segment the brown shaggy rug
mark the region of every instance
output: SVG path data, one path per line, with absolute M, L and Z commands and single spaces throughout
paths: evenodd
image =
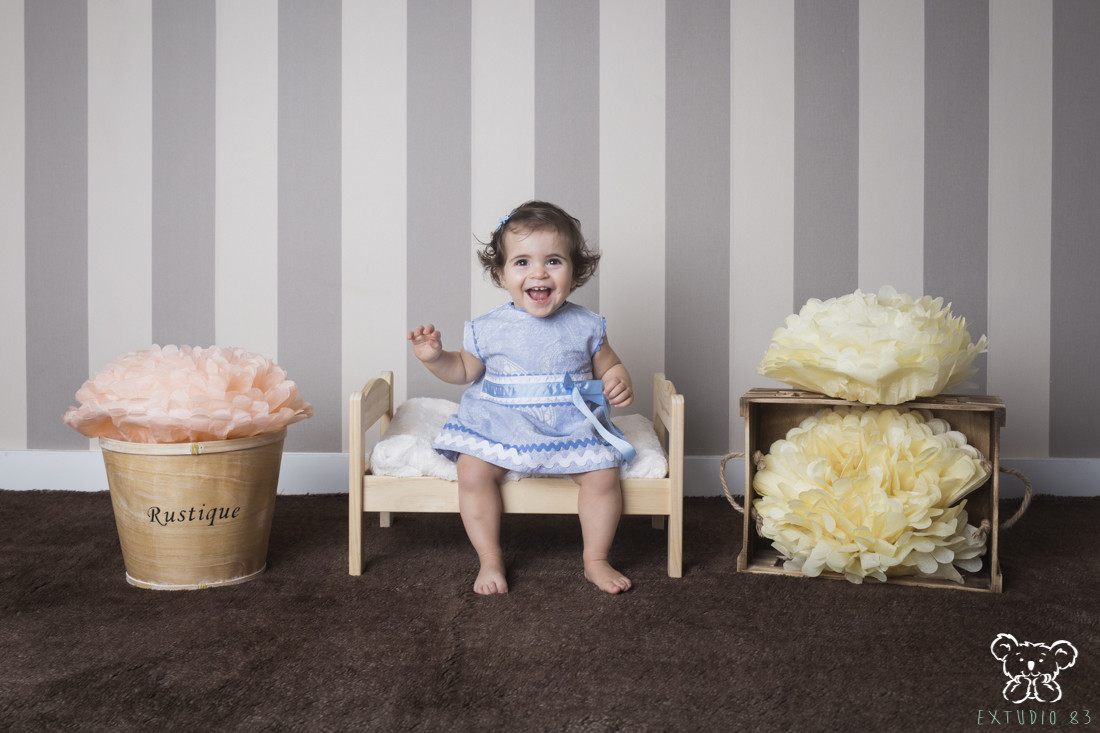
M 1003 594 L 737 573 L 741 520 L 723 499 L 690 498 L 685 505 L 684 578 L 666 577 L 663 534 L 641 518 L 622 519 L 613 561 L 635 581 L 635 589 L 617 598 L 603 595 L 582 579 L 576 517 L 507 516 L 503 528 L 512 593 L 487 599 L 473 594 L 474 560 L 457 515 L 402 515 L 386 530 L 367 520 L 368 564 L 363 576 L 348 576 L 346 495 L 279 496 L 265 574 L 243 585 L 179 592 L 144 590 L 127 585 L 108 493 L 0 491 L 0 729 L 14 731 L 332 731 L 359 730 L 659 731 L 972 730 L 985 725 L 1081 731 L 1100 724 L 1100 565 L 1095 529 L 1100 525 L 1100 499 L 1037 497 L 1022 521 L 1001 535 Z M 1069 641 L 1078 655 L 1056 675 L 1060 700 L 1009 702 L 1002 694 L 1010 679 L 989 648 L 1000 633 L 1034 644 Z

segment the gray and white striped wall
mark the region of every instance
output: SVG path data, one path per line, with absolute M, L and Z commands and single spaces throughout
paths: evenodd
M 775 386 L 754 373 L 774 329 L 806 300 L 889 284 L 906 293 L 944 296 L 990 344 L 977 391 L 1003 396 L 1008 409 L 1002 457 L 1031 473 L 1038 491 L 1094 495 L 1100 478 L 1100 386 L 1094 376 L 1100 353 L 1100 145 L 1100 3 L 1089 0 L 268 0 L 0 0 L 0 452 L 0 488 L 105 488 L 95 447 L 60 421 L 82 381 L 116 356 L 157 343 L 241 346 L 278 359 L 315 407 L 315 418 L 290 428 L 283 491 L 343 491 L 346 395 L 383 369 L 395 370 L 399 396 L 458 396 L 414 362 L 404 338 L 409 326 L 431 320 L 457 348 L 463 321 L 504 299 L 478 268 L 473 251 L 505 212 L 532 196 L 557 201 L 576 215 L 604 255 L 599 276 L 574 297 L 608 318 L 610 339 L 639 384 L 665 371 L 688 400 L 689 495 L 717 492 L 716 459 L 744 442 L 737 400 L 751 386 Z

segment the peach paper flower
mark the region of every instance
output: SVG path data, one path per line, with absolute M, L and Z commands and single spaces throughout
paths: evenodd
M 172 443 L 223 440 L 274 433 L 312 415 L 312 405 L 299 397 L 296 384 L 287 378 L 285 371 L 266 357 L 237 348 L 168 346 L 126 354 L 92 377 L 75 394 L 81 406 L 68 409 L 63 420 L 83 435 L 140 443 Z
M 813 577 L 826 570 L 841 574 L 856 584 L 868 576 L 885 582 L 888 577 L 910 575 L 963 582 L 960 570 L 971 572 L 980 569 L 986 536 L 967 524 L 964 496 L 984 483 L 991 473 L 991 466 L 963 435 L 925 411 L 853 407 L 820 410 L 773 444 L 753 480 L 753 488 L 760 497 L 752 503 L 759 517 L 759 530 L 787 560 L 785 567 Z
M 942 299 L 925 296 L 916 301 L 886 285 L 876 294 L 855 293 L 823 301 L 811 298 L 796 315 L 787 316 L 784 326 L 776 330 L 757 373 L 803 389 L 866 404 L 899 404 L 921 396 L 933 396 L 952 389 L 961 388 L 978 369 L 971 362 L 988 348 L 985 335 L 973 344 L 964 318 L 954 317 Z

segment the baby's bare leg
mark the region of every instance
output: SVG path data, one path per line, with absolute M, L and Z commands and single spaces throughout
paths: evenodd
M 480 570 L 473 587 L 476 593 L 487 595 L 508 592 L 502 551 L 499 539 L 502 507 L 500 484 L 506 472 L 503 468 L 488 463 L 472 456 L 461 454 L 457 461 L 460 512 L 466 532 L 480 560 Z
M 631 581 L 612 567 L 607 560 L 622 510 L 622 498 L 618 469 L 604 469 L 572 476 L 579 486 L 578 499 L 578 513 L 582 530 L 585 577 L 604 591 L 615 595 L 631 588 Z

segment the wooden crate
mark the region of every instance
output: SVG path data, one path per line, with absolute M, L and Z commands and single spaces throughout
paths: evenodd
M 999 397 L 975 395 L 942 395 L 932 398 L 920 398 L 896 407 L 927 410 L 935 417 L 946 420 L 952 428 L 964 434 L 968 441 L 993 465 L 989 479 L 965 498 L 969 524 L 979 526 L 984 519 L 990 522 L 990 532 L 981 570 L 975 573 L 963 573 L 964 584 L 943 580 L 906 577 L 891 579 L 889 583 L 993 592 L 1001 592 L 1001 574 L 998 562 L 999 432 L 1005 423 L 1005 406 Z M 862 406 L 858 403 L 800 390 L 752 389 L 741 398 L 740 411 L 745 420 L 745 460 L 744 541 L 738 564 L 739 571 L 804 577 L 800 572 L 785 569 L 781 558 L 768 539 L 758 535 L 751 508 L 756 497 L 752 486 L 757 467 L 751 457 L 758 451 L 766 455 L 774 441 L 785 438 L 787 431 L 825 407 Z M 840 574 L 822 572 L 822 577 L 844 578 Z

